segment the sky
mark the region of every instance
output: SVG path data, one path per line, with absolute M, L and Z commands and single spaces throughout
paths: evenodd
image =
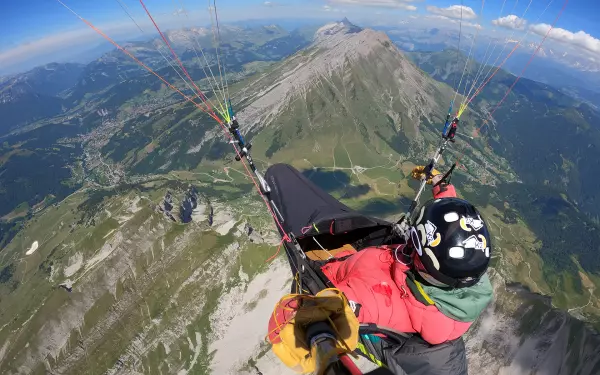
M 594 0 L 334 0 L 192 0 L 142 0 L 162 29 L 166 29 L 210 24 L 209 5 L 215 1 L 219 18 L 223 23 L 251 19 L 268 19 L 276 23 L 278 19 L 315 19 L 323 22 L 347 17 L 352 21 L 362 25 L 393 26 L 401 23 L 423 26 L 457 28 L 462 8 L 462 25 L 466 33 L 493 33 L 517 31 L 541 39 L 567 2 L 554 30 L 549 35 L 548 43 L 559 43 L 581 53 L 591 59 L 600 59 L 600 23 L 596 22 L 596 15 L 600 9 L 600 2 Z M 68 60 L 80 52 L 92 49 L 103 43 L 103 39 L 57 0 L 28 0 L 24 1 L 0 1 L 0 74 L 11 73 L 54 61 Z M 157 36 L 139 0 L 59 0 L 116 40 Z

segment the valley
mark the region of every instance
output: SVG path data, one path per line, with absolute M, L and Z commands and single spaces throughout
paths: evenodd
M 0 140 L 0 231 L 0 373 L 120 374 L 133 373 L 221 374 L 286 374 L 263 340 L 272 305 L 288 290 L 292 277 L 283 254 L 276 255 L 281 241 L 263 204 L 216 124 L 204 113 L 178 99 L 154 78 L 136 70 L 115 51 L 81 69 L 82 78 L 68 88 L 61 87 L 58 98 L 69 105 L 49 116 L 18 117 Z M 492 225 L 494 245 L 492 278 L 497 298 L 467 337 L 470 372 L 483 374 L 518 373 L 593 374 L 600 371 L 599 341 L 594 329 L 600 328 L 600 261 L 595 252 L 600 242 L 594 193 L 584 186 L 582 176 L 589 176 L 595 165 L 577 159 L 596 160 L 597 129 L 590 125 L 599 116 L 596 111 L 544 84 L 523 80 L 507 105 L 481 137 L 461 138 L 446 152 L 440 167 L 445 170 L 460 156 L 461 162 L 453 181 L 461 195 L 477 205 Z M 317 184 L 353 209 L 392 220 L 407 209 L 419 183 L 409 178 L 413 166 L 425 164 L 436 147 L 453 90 L 448 85 L 456 72 L 439 53 L 403 54 L 385 33 L 357 27 L 346 20 L 322 26 L 315 33 L 287 32 L 275 26 L 229 29 L 226 34 L 228 63 L 230 94 L 245 137 L 252 143 L 252 154 L 261 171 L 278 162 L 291 163 Z M 512 77 L 504 71 L 490 92 L 477 101 L 461 123 L 461 133 L 472 134 Z M 183 32 L 170 35 L 203 89 L 212 86 Z M 563 128 L 566 147 L 540 139 L 539 124 Z M 166 76 L 174 74 L 160 60 L 150 42 L 135 47 Z M 32 103 L 16 99 L 9 101 L 17 108 Z

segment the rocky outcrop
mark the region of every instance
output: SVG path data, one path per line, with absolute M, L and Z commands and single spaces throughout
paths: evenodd
M 550 298 L 530 291 L 519 284 L 505 281 L 498 273 L 491 271 L 495 294 L 495 298 L 482 315 L 465 336 L 468 351 L 469 373 L 485 375 L 508 374 L 515 375 L 526 374 L 561 375 L 574 374 L 591 375 L 600 373 L 600 336 L 566 312 L 553 307 Z
M 189 186 L 188 190 L 168 191 L 161 202 L 161 203 L 157 205 L 156 210 L 161 212 L 173 222 L 184 223 L 189 223 L 193 221 L 204 220 L 204 211 L 206 206 L 209 205 L 208 200 L 202 197 L 195 186 Z M 209 216 L 209 226 L 211 220 Z

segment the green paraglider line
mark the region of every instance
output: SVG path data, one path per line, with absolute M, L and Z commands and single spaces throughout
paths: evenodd
M 191 83 L 197 91 L 204 103 L 210 111 L 214 114 L 214 111 L 208 100 L 206 96 L 202 91 L 196 84 L 189 74 L 187 70 L 176 53 L 173 49 L 170 43 L 158 26 L 153 17 L 146 6 L 143 0 L 139 0 L 140 3 L 150 19 L 156 29 L 164 42 L 167 46 L 185 75 L 189 79 Z M 219 112 L 224 119 L 226 117 L 223 113 L 219 111 Z
M 241 160 L 243 157 L 239 150 L 235 146 L 233 137 L 225 126 L 222 120 L 212 112 L 209 112 L 198 103 L 186 95 L 180 90 L 171 84 L 165 79 L 116 42 L 105 33 L 65 4 L 62 0 L 55 0 L 83 22 L 89 27 L 132 59 L 139 65 L 158 78 L 170 88 L 181 95 L 185 99 L 210 116 L 221 126 L 234 149 L 237 155 Z M 286 233 L 280 221 L 268 202 L 259 185 L 256 181 L 246 163 L 242 161 L 244 167 L 247 175 L 252 181 L 260 195 L 266 205 L 269 212 L 275 221 L 280 230 L 284 233 L 283 238 L 286 242 L 291 242 L 290 237 Z M 258 172 L 254 169 L 255 173 L 258 178 Z

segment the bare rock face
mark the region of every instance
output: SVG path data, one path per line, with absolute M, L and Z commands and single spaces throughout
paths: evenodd
M 205 205 L 202 204 L 202 198 L 196 187 L 191 186 L 186 190 L 168 191 L 161 202 L 157 205 L 156 209 L 164 214 L 169 219 L 174 222 L 188 223 L 194 220 L 194 216 L 198 219 L 199 217 L 203 218 L 204 209 Z M 202 211 L 200 215 L 194 215 L 198 208 Z
M 529 291 L 518 284 L 507 283 L 497 272 L 491 271 L 494 288 L 495 299 L 465 336 L 467 347 L 470 373 L 487 375 L 506 374 L 542 374 L 546 375 L 589 374 L 600 374 L 600 336 L 588 328 L 584 324 L 567 313 L 553 307 L 550 298 Z
M 193 212 L 198 206 L 199 194 L 197 190 L 194 186 L 191 186 L 189 190 L 185 194 L 180 206 L 180 220 L 184 223 L 188 223 L 192 221 Z
M 313 44 L 306 49 L 292 56 L 276 66 L 269 72 L 264 74 L 242 91 L 242 101 L 248 103 L 238 116 L 247 126 L 258 127 L 272 125 L 277 126 L 277 118 L 298 100 L 304 100 L 315 91 L 328 85 L 341 86 L 344 90 L 351 91 L 356 84 L 358 75 L 365 90 L 377 96 L 372 99 L 381 102 L 380 112 L 400 113 L 416 122 L 421 118 L 431 119 L 432 112 L 438 112 L 437 96 L 443 95 L 434 81 L 410 62 L 394 45 L 386 34 L 369 29 L 362 29 L 345 20 L 341 22 L 325 25 L 316 32 Z M 385 98 L 376 93 L 386 92 Z

